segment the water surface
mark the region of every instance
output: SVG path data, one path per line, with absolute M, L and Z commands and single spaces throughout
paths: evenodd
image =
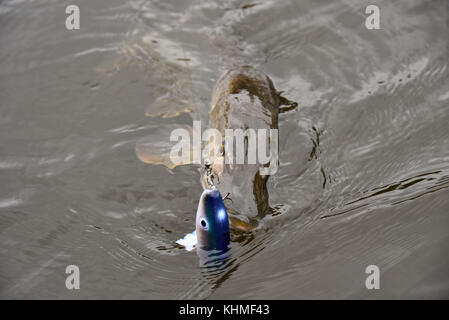
M 32 1 L 4 0 L 0 7 L 0 297 L 10 299 L 141 298 L 145 299 L 348 298 L 449 298 L 449 5 L 447 1 L 377 1 L 381 11 L 381 30 L 366 30 L 365 23 L 367 1 L 169 1 L 118 0 Z M 145 136 L 167 142 L 169 133 L 164 128 L 191 125 L 193 119 L 207 122 L 212 90 L 217 79 L 230 65 L 247 63 L 267 73 L 286 97 L 299 103 L 299 109 L 280 116 L 280 168 L 269 180 L 270 204 L 280 213 L 265 220 L 264 227 L 250 234 L 233 234 L 232 255 L 220 268 L 200 268 L 197 254 L 174 246 L 176 240 L 193 230 L 197 202 L 202 191 L 197 165 L 169 168 L 141 163 L 135 153 L 136 143 Z M 65 6 L 76 3 L 81 9 L 81 30 L 68 31 L 65 27 Z M 373 263 L 381 269 L 381 290 L 365 289 L 365 268 Z M 68 291 L 65 286 L 65 268 L 72 263 L 80 267 L 81 289 Z

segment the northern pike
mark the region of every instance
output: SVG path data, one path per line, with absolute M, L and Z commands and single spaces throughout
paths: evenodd
M 268 175 L 260 175 L 261 164 L 231 164 L 226 162 L 226 156 L 233 158 L 232 154 L 227 154 L 230 149 L 229 140 L 215 141 L 218 152 L 217 156 L 203 168 L 201 181 L 205 190 L 200 198 L 196 218 L 196 228 L 197 246 L 209 249 L 221 249 L 229 245 L 229 225 L 240 230 L 249 231 L 257 227 L 260 220 L 271 211 L 267 186 Z M 229 70 L 219 79 L 213 92 L 210 116 L 210 127 L 218 130 L 222 137 L 226 137 L 226 129 L 240 129 L 244 132 L 248 129 L 278 129 L 278 116 L 280 112 L 294 108 L 298 105 L 286 99 L 276 90 L 271 79 L 265 74 L 249 66 L 245 66 Z M 248 140 L 245 136 L 245 159 L 248 155 Z M 221 195 L 225 195 L 226 207 Z M 274 142 L 269 140 L 270 146 Z

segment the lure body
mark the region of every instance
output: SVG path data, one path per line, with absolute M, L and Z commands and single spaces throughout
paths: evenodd
M 197 247 L 203 250 L 214 250 L 225 251 L 228 249 L 230 241 L 230 236 L 228 215 L 221 195 L 218 189 L 205 189 L 202 194 L 199 201 L 196 217 L 196 225 Z

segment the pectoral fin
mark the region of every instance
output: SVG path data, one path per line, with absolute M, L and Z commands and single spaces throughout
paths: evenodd
M 247 232 L 249 232 L 253 230 L 258 227 L 259 223 L 256 219 L 250 217 L 242 216 L 229 215 L 229 220 L 231 227 L 240 231 Z
M 141 162 L 156 165 L 163 165 L 170 169 L 173 169 L 178 166 L 185 165 L 193 163 L 192 158 L 193 152 L 196 152 L 196 148 L 192 143 L 192 127 L 190 126 L 177 124 L 164 124 L 154 129 L 152 133 L 139 139 L 136 143 L 135 150 L 137 156 Z
M 296 109 L 298 107 L 298 103 L 290 100 L 286 98 L 281 95 L 282 92 L 279 92 L 279 97 L 281 105 L 279 108 L 279 113 L 283 113 L 286 112 Z

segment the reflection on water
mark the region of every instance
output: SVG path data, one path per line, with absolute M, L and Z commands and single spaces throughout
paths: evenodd
M 367 30 L 364 23 L 366 3 L 358 1 L 199 1 L 75 1 L 81 11 L 81 30 L 68 32 L 64 27 L 65 8 L 70 1 L 8 2 L 0 3 L 0 298 L 236 298 L 447 298 L 449 294 L 449 196 L 449 67 L 449 4 L 445 1 L 381 1 L 381 30 Z M 208 123 L 211 93 L 217 79 L 228 67 L 245 63 L 267 72 L 283 95 L 299 103 L 299 108 L 279 115 L 280 168 L 267 182 L 273 214 L 264 218 L 259 229 L 246 233 L 232 231 L 230 255 L 212 266 L 204 266 L 196 253 L 186 251 L 174 242 L 194 229 L 196 208 L 202 191 L 198 165 L 168 167 L 143 162 L 164 162 L 139 148 L 151 139 L 161 141 L 159 153 L 166 152 L 171 128 L 190 128 L 194 119 Z M 71 263 L 80 267 L 82 289 L 75 294 L 65 288 L 65 267 Z M 365 290 L 365 268 L 372 263 L 381 269 L 381 291 Z
M 228 260 L 231 255 L 231 250 L 204 250 L 197 247 L 197 254 L 200 260 L 200 266 L 211 271 L 218 271 L 222 270 L 224 266 L 226 266 Z
M 362 192 L 362 194 L 369 193 L 369 194 L 345 204 L 345 207 L 352 206 L 352 208 L 336 213 L 330 213 L 320 218 L 326 218 L 347 213 L 353 210 L 372 205 L 377 202 L 377 207 L 385 205 L 390 206 L 396 205 L 408 201 L 410 201 L 425 195 L 449 187 L 449 176 L 438 177 L 441 171 L 436 171 L 415 176 L 390 185 L 375 188 L 367 192 Z M 414 190 L 400 191 L 408 188 L 420 182 L 419 188 L 418 186 L 413 187 Z M 377 199 L 371 199 L 375 197 Z M 367 199 L 369 201 L 363 201 Z

